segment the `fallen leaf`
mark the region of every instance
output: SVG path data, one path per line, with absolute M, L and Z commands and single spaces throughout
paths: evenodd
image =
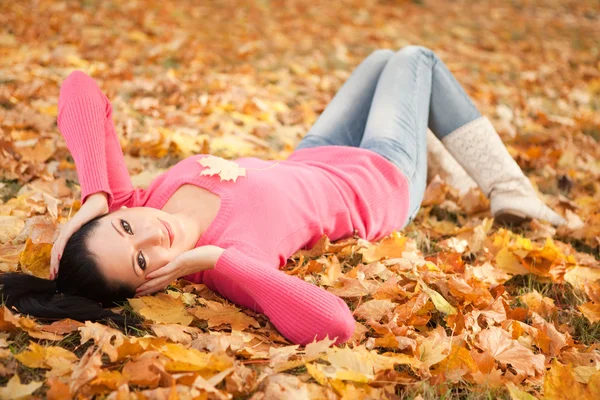
M 36 390 L 42 386 L 44 382 L 33 381 L 27 384 L 21 384 L 21 380 L 17 374 L 14 374 L 9 380 L 6 386 L 0 388 L 0 398 L 8 400 L 18 400 L 27 398 L 33 394 Z
M 579 309 L 582 313 L 591 323 L 595 323 L 600 321 L 600 304 L 596 304 L 591 302 L 588 302 L 583 304 L 578 307 Z
M 253 318 L 245 314 L 238 308 L 233 306 L 207 300 L 203 302 L 207 307 L 197 307 L 193 309 L 194 316 L 202 320 L 207 320 L 209 327 L 215 327 L 223 324 L 230 325 L 232 329 L 239 330 L 243 330 L 251 326 L 256 328 L 260 327 L 259 323 Z
M 151 296 L 144 296 L 137 298 L 130 298 L 128 301 L 134 311 L 140 314 L 146 319 L 159 323 L 172 324 L 179 324 L 187 326 L 193 321 L 193 317 L 187 311 L 181 298 L 176 298 L 166 293 L 160 292 Z
M 535 354 L 515 340 L 513 340 L 508 332 L 500 328 L 492 326 L 478 334 L 478 343 L 480 348 L 485 351 L 489 351 L 496 361 L 505 367 L 509 364 L 519 373 L 525 374 L 527 376 L 536 376 L 544 371 L 544 363 L 545 359 L 543 355 Z

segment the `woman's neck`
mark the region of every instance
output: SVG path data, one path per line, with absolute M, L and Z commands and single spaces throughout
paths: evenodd
M 175 216 L 180 222 L 186 235 L 186 247 L 193 248 L 202 235 L 206 232 L 218 214 L 221 202 L 219 196 L 207 190 L 194 185 L 186 184 L 177 189 L 164 206 L 162 210 Z

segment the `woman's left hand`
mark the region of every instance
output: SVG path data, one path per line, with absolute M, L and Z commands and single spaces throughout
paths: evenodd
M 173 281 L 181 277 L 201 271 L 214 268 L 217 261 L 220 256 L 225 250 L 217 246 L 210 245 L 195 248 L 183 253 L 164 266 L 146 275 L 147 281 L 138 287 L 136 291 L 136 297 L 147 295 L 164 289 Z

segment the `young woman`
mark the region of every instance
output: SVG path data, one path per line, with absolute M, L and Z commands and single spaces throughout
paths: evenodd
M 128 297 L 157 292 L 179 277 L 204 284 L 236 304 L 265 314 L 279 331 L 292 342 L 303 344 L 328 336 L 342 343 L 351 337 L 356 323 L 345 302 L 327 291 L 278 270 L 296 250 L 314 245 L 324 233 L 333 241 L 356 234 L 372 242 L 406 226 L 417 214 L 425 191 L 427 168 L 427 128 L 431 129 L 491 199 L 494 214 L 511 213 L 546 219 L 559 225 L 563 219 L 541 203 L 531 185 L 506 150 L 490 122 L 482 116 L 444 64 L 430 49 L 410 45 L 395 53 L 387 50 L 376 51 L 360 64 L 288 160 L 278 162 L 249 158 L 235 160 L 240 167 L 246 168 L 246 176 L 233 181 L 221 181 L 219 176 L 201 175 L 203 155 L 188 157 L 154 180 L 146 190 L 132 188 L 113 124 L 111 104 L 92 79 L 81 72 L 73 72 L 64 82 L 60 91 L 58 124 L 75 161 L 82 191 L 82 208 L 62 229 L 52 251 L 51 281 L 27 276 L 2 277 L 9 302 L 25 313 L 43 317 L 87 319 L 110 318 L 121 324 L 123 318 L 102 309 Z M 16 279 L 28 279 L 26 285 Z

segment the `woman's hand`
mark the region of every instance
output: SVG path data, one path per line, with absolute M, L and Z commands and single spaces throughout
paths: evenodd
M 198 247 L 183 253 L 164 266 L 146 275 L 147 281 L 138 287 L 136 291 L 136 297 L 142 296 L 159 291 L 167 287 L 169 283 L 181 277 L 201 271 L 214 268 L 217 261 L 225 249 L 212 245 Z
M 60 259 L 68 239 L 84 224 L 97 217 L 108 213 L 108 205 L 107 194 L 104 192 L 98 192 L 88 196 L 85 202 L 75 216 L 68 221 L 61 227 L 60 232 L 54 244 L 51 252 L 50 279 L 54 279 L 58 272 Z

